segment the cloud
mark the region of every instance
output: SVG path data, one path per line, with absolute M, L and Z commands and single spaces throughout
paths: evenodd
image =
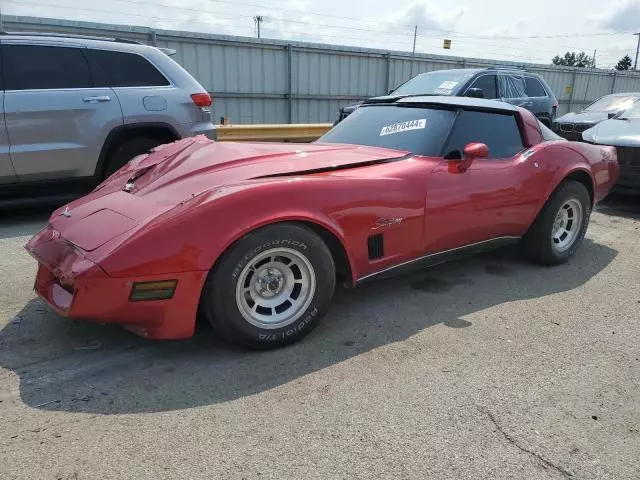
M 393 28 L 412 26 L 417 25 L 419 29 L 434 30 L 445 30 L 454 28 L 456 24 L 464 14 L 466 10 L 466 7 L 446 8 L 441 8 L 438 4 L 431 0 L 413 0 L 411 4 L 399 12 L 392 14 L 381 20 L 390 23 Z
M 502 36 L 513 36 L 522 35 L 522 31 L 530 24 L 530 20 L 527 18 L 516 18 L 512 23 L 502 26 L 498 28 L 487 30 L 481 36 L 493 37 Z
M 618 0 L 609 3 L 602 13 L 592 17 L 599 28 L 607 30 L 620 31 L 637 31 L 640 27 L 638 21 L 640 18 L 640 0 Z

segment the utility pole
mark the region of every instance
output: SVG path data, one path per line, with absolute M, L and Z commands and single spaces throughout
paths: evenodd
M 417 25 L 414 26 L 414 31 L 413 46 L 412 55 L 415 55 L 416 40 L 417 34 Z
M 256 25 L 257 32 L 257 36 L 260 40 L 261 36 L 260 26 L 263 21 L 264 21 L 264 17 L 260 15 L 258 15 L 253 17 L 255 25 Z
M 634 70 L 637 70 L 638 56 L 638 55 L 640 48 L 640 32 L 633 34 L 636 35 L 638 37 L 638 41 L 636 51 L 634 67 Z
M 589 86 L 592 75 L 590 73 L 587 78 L 587 83 L 585 91 L 584 99 L 582 99 L 586 102 L 587 102 Z M 592 63 L 591 70 L 595 69 L 596 65 L 596 56 L 597 50 L 594 50 L 594 53 L 592 59 Z

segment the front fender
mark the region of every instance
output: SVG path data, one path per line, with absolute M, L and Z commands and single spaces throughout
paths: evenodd
M 154 218 L 105 255 L 100 264 L 111 276 L 124 277 L 162 272 L 168 273 L 188 271 L 208 271 L 227 248 L 244 235 L 265 225 L 288 221 L 296 221 L 312 223 L 328 231 L 340 241 L 350 263 L 353 254 L 339 221 L 339 211 L 334 202 L 323 203 L 314 188 L 301 189 L 294 178 L 276 181 L 258 182 L 228 186 L 197 196 Z

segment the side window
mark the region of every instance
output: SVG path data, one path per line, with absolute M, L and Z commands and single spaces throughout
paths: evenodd
M 539 80 L 533 77 L 526 76 L 525 81 L 526 93 L 528 97 L 546 97 L 547 93 Z
M 492 113 L 462 110 L 458 116 L 444 150 L 445 157 L 449 159 L 457 159 L 462 158 L 463 150 L 466 145 L 473 142 L 485 143 L 489 148 L 489 158 L 509 158 L 522 151 L 524 147 L 520 131 L 514 116 L 510 114 Z
M 90 71 L 81 49 L 68 47 L 3 44 L 2 49 L 5 85 L 6 90 L 58 89 L 73 88 L 92 88 L 92 81 Z
M 499 79 L 500 97 L 505 99 L 520 98 L 526 97 L 525 84 L 524 78 L 522 76 L 513 74 L 500 74 Z
M 168 80 L 147 60 L 143 57 L 137 54 L 121 52 L 89 49 L 87 53 L 96 81 L 96 86 L 109 87 L 163 86 L 169 85 Z
M 473 82 L 469 88 L 478 88 L 482 89 L 483 93 L 483 98 L 489 99 L 493 99 L 497 98 L 496 85 L 496 80 L 495 75 L 482 75 Z

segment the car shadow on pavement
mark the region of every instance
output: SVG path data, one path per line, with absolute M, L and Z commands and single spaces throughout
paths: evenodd
M 12 238 L 22 236 L 31 236 L 38 232 L 46 225 L 51 213 L 51 209 L 43 207 L 38 209 L 17 209 L 6 211 L 0 210 L 0 239 Z
M 606 246 L 586 240 L 581 249 L 567 264 L 552 268 L 542 267 L 523 260 L 515 249 L 508 249 L 437 267 L 416 275 L 374 283 L 350 290 L 338 289 L 331 312 L 312 333 L 295 345 L 274 351 L 256 352 L 240 349 L 216 338 L 212 330 L 203 326 L 190 341 L 154 342 L 139 338 L 121 328 L 76 322 L 54 315 L 40 300 L 32 300 L 0 333 L 0 365 L 18 375 L 20 400 L 30 407 L 49 410 L 103 414 L 154 412 L 190 408 L 238 399 L 296 381 L 309 374 L 393 343 L 403 341 L 430 328 L 483 329 L 483 324 L 500 320 L 489 315 L 473 324 L 465 317 L 502 303 L 536 298 L 573 290 L 587 282 L 612 262 L 618 252 Z
M 613 217 L 628 218 L 638 220 L 640 220 L 640 195 L 633 195 L 611 194 L 596 206 L 595 210 L 600 213 Z

